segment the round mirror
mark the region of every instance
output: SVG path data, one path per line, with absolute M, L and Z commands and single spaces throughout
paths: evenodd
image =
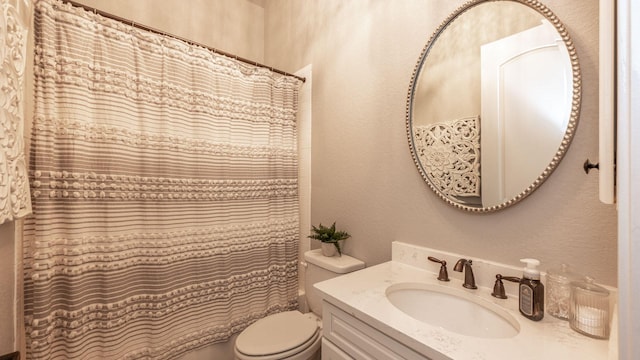
M 466 3 L 448 17 L 436 31 L 423 50 L 414 71 L 409 90 L 406 124 L 411 152 L 419 171 L 429 186 L 446 202 L 460 209 L 477 212 L 496 211 L 516 203 L 532 193 L 555 169 L 567 150 L 575 132 L 579 114 L 581 87 L 579 66 L 576 51 L 564 26 L 546 6 L 535 0 L 473 0 Z

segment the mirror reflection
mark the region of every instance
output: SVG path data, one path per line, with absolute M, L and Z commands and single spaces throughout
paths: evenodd
M 431 188 L 450 204 L 469 211 L 493 211 L 509 206 L 530 194 L 553 170 L 566 151 L 576 125 L 579 102 L 579 70 L 574 50 L 562 25 L 549 10 L 534 1 L 531 6 L 515 1 L 471 1 L 449 17 L 436 32 L 423 51 L 418 63 L 410 89 L 407 122 L 411 150 L 419 170 Z

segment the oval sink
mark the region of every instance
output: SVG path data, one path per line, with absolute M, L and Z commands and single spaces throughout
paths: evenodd
M 415 319 L 430 325 L 437 326 L 458 334 L 483 338 L 508 338 L 517 335 L 520 329 L 518 321 L 504 309 L 486 300 L 465 291 L 441 286 L 418 283 L 400 283 L 389 286 L 386 291 L 387 298 L 394 306 L 406 314 Z

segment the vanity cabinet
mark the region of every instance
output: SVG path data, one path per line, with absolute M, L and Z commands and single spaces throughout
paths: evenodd
M 329 360 L 360 359 L 372 360 L 387 359 L 428 360 L 430 359 L 386 335 L 378 330 L 328 302 L 323 300 L 323 327 L 322 360 Z

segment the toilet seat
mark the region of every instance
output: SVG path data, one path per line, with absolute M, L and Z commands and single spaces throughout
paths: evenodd
M 283 359 L 314 348 L 318 348 L 320 344 L 320 330 L 317 321 L 311 317 L 294 310 L 268 316 L 257 321 L 248 327 L 237 337 L 235 347 L 236 356 L 241 359 L 258 359 L 262 360 Z

